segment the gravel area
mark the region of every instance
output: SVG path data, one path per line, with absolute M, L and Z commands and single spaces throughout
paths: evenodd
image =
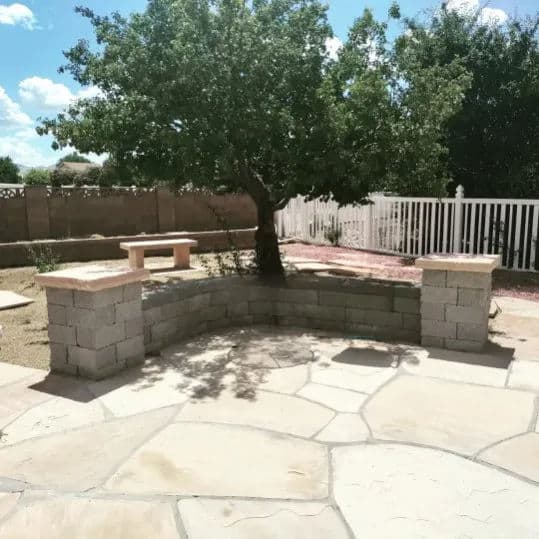
M 339 247 L 313 245 L 297 243 L 293 244 L 282 245 L 281 250 L 286 256 L 309 259 L 326 263 L 336 262 L 343 265 L 372 270 L 368 273 L 373 277 L 393 279 L 404 279 L 420 283 L 422 270 L 414 267 L 412 259 L 391 255 L 386 255 Z M 494 274 L 493 285 L 494 294 L 498 296 L 504 296 L 524 299 L 539 302 L 539 273 L 502 270 L 496 270 Z

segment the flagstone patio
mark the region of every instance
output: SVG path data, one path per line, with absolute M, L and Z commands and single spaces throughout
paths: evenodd
M 0 539 L 108 539 L 112 537 L 177 539 L 324 538 L 406 538 L 429 537 L 489 539 L 513 537 L 534 539 L 539 536 L 539 384 L 525 382 L 535 372 L 533 358 L 512 361 L 512 350 L 494 345 L 484 354 L 468 354 L 349 338 L 332 334 L 259 327 L 211 334 L 173 346 L 141 366 L 100 382 L 89 382 L 0 363 Z

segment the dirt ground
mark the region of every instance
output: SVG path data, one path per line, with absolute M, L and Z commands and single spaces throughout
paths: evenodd
M 19 308 L 0 311 L 0 326 L 3 326 L 3 337 L 0 337 L 0 361 L 47 370 L 49 359 L 47 327 L 47 311 L 44 291 L 33 282 L 36 271 L 34 267 L 0 269 L 0 289 L 12 291 L 35 300 L 32 304 Z M 399 257 L 362 252 L 343 248 L 315 246 L 300 244 L 281 245 L 281 251 L 290 262 L 303 259 L 320 261 L 325 263 L 335 261 L 345 266 L 361 267 L 365 270 L 362 275 L 380 278 L 401 279 L 418 282 L 421 278 L 421 270 L 415 268 L 409 260 Z M 494 295 L 505 296 L 530 300 L 539 302 L 539 274 L 503 271 L 496 271 L 494 278 Z M 152 280 L 161 281 L 172 277 L 169 272 L 173 261 L 171 257 L 147 257 L 146 266 L 152 273 Z M 207 275 L 202 269 L 201 258 L 194 254 L 192 264 L 197 270 L 173 274 L 175 279 L 196 279 Z M 113 266 L 125 266 L 126 260 L 95 261 L 95 264 Z M 210 255 L 205 255 L 204 259 L 214 265 L 214 258 Z M 63 264 L 62 267 L 77 266 L 82 263 Z

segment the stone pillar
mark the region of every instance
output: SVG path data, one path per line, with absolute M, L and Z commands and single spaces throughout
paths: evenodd
M 142 280 L 149 278 L 147 270 L 132 270 L 121 268 L 108 268 L 97 266 L 87 266 L 57 271 L 36 276 L 36 282 L 46 288 L 49 323 L 48 329 L 51 355 L 50 365 L 51 371 L 65 373 L 100 380 L 144 359 L 144 348 L 142 306 Z
M 38 239 L 46 239 L 50 238 L 50 227 L 49 212 L 47 196 L 47 188 L 42 186 L 30 186 L 25 188 L 27 222 L 29 239 L 31 240 Z
M 492 272 L 500 263 L 500 257 L 496 255 L 430 255 L 417 259 L 416 266 L 423 269 L 423 275 L 421 293 L 421 335 L 422 345 L 457 350 L 477 352 L 481 350 L 488 341 L 488 328 L 492 281 Z
M 159 232 L 162 233 L 175 231 L 176 226 L 175 219 L 175 196 L 171 189 L 164 187 L 158 187 L 156 190 L 157 210 L 158 216 L 158 224 Z

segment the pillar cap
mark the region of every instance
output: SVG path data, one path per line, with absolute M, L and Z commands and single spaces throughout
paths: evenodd
M 68 289 L 86 291 L 98 291 L 150 279 L 150 271 L 143 269 L 132 269 L 125 267 L 109 267 L 94 265 L 91 266 L 80 266 L 37 275 L 35 278 L 36 283 L 44 287 Z
M 450 271 L 474 272 L 483 273 L 490 273 L 495 269 L 501 265 L 501 255 L 480 255 L 458 254 L 434 254 L 422 257 L 416 260 L 416 267 L 429 270 Z

